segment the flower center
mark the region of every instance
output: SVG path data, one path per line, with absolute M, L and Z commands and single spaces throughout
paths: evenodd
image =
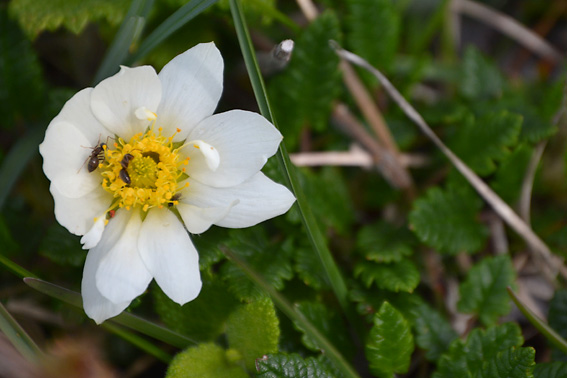
M 182 158 L 178 153 L 181 146 L 174 146 L 173 137 L 163 137 L 161 128 L 155 133 L 152 126 L 144 133 L 136 134 L 127 142 L 120 138 L 114 143 L 114 148 L 109 147 L 105 149 L 105 160 L 100 166 L 103 179 L 102 186 L 105 190 L 113 194 L 114 200 L 109 211 L 118 208 L 124 208 L 128 210 L 135 207 L 140 207 L 145 211 L 153 207 L 173 206 L 178 203 L 176 194 L 183 186 L 179 187 L 178 183 L 187 178 L 184 166 L 188 164 L 189 158 Z

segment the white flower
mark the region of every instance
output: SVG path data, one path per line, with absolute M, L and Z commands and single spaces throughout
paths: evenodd
M 187 233 L 202 233 L 212 225 L 234 228 L 248 227 L 286 212 L 295 200 L 287 188 L 268 179 L 260 170 L 270 156 L 275 154 L 282 137 L 273 125 L 256 113 L 237 110 L 213 115 L 222 91 L 223 60 L 214 43 L 198 45 L 173 59 L 158 75 L 152 67 L 121 68 L 119 73 L 103 81 L 95 87 L 82 90 L 70 99 L 48 127 L 40 151 L 44 160 L 43 170 L 51 182 L 50 189 L 55 201 L 55 215 L 59 223 L 75 235 L 84 235 L 81 241 L 88 251 L 82 282 L 83 305 L 87 315 L 99 323 L 122 312 L 137 296 L 143 293 L 153 277 L 169 298 L 180 304 L 193 300 L 201 289 L 198 254 Z

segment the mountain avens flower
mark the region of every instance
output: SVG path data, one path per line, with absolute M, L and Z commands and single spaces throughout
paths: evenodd
M 83 305 L 87 315 L 99 323 L 122 312 L 137 296 L 144 292 L 152 278 L 172 300 L 180 304 L 193 300 L 201 289 L 198 254 L 187 233 L 200 234 L 213 225 L 234 228 L 248 227 L 286 212 L 295 200 L 287 188 L 268 179 L 260 170 L 277 149 L 282 137 L 275 127 L 259 114 L 238 110 L 213 115 L 222 91 L 223 60 L 214 43 L 198 45 L 173 59 L 157 74 L 152 67 L 121 68 L 120 72 L 91 88 L 86 88 L 72 97 L 48 126 L 40 151 L 44 161 L 44 172 L 51 182 L 50 189 L 55 201 L 55 215 L 59 223 L 75 235 L 82 235 L 83 248 L 89 250 L 84 268 L 82 286 Z

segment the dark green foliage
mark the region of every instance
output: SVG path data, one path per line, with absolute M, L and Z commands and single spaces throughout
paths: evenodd
M 450 343 L 458 337 L 457 333 L 452 328 L 448 321 L 438 312 L 425 303 L 415 309 L 415 322 L 416 342 L 419 347 L 426 350 L 426 358 L 431 361 L 436 361 L 449 347 Z
M 2 251 L 2 254 L 7 256 L 12 254 L 18 250 L 18 244 L 11 235 L 10 230 L 3 216 L 0 215 L 0 251 Z
M 535 378 L 552 378 L 563 377 L 567 376 L 567 362 L 562 362 L 556 361 L 558 362 L 544 363 L 540 363 L 536 364 L 533 372 Z
M 382 70 L 388 70 L 393 62 L 394 55 L 398 48 L 400 36 L 400 29 L 401 19 L 393 0 L 347 0 L 348 12 L 346 22 L 348 31 L 347 36 L 347 44 L 353 51 L 369 61 L 370 64 Z
M 41 115 L 44 108 L 43 102 L 46 94 L 42 76 L 41 68 L 31 44 L 22 33 L 15 22 L 9 19 L 7 13 L 4 8 L 0 6 L 0 112 L 2 116 L 1 128 L 10 127 L 22 119 L 35 120 Z M 35 108 L 35 112 L 29 111 Z
M 484 325 L 493 325 L 500 316 L 507 314 L 510 310 L 510 300 L 506 288 L 509 286 L 514 286 L 516 274 L 509 255 L 501 255 L 494 257 L 486 257 L 469 271 L 467 278 L 460 286 L 460 299 L 458 303 L 458 308 L 460 312 L 476 314 Z
M 417 313 L 417 309 L 424 303 L 423 299 L 415 293 L 411 294 L 406 292 L 395 292 L 383 290 L 377 290 L 374 288 L 366 289 L 358 287 L 349 292 L 350 299 L 357 304 L 357 309 L 358 313 L 365 316 L 368 322 L 372 322 L 374 313 L 380 309 L 384 302 L 388 302 L 396 308 L 404 317 L 408 321 L 413 324 Z
M 274 306 L 270 299 L 265 298 L 251 303 L 242 305 L 235 309 L 230 315 L 226 324 L 226 334 L 229 346 L 233 349 L 238 350 L 241 355 L 248 370 L 253 370 L 255 360 L 265 354 L 270 353 L 274 353 L 278 351 L 278 343 L 280 334 L 279 323 Z
M 155 302 L 155 309 L 164 323 L 170 328 L 195 340 L 202 341 L 212 341 L 224 331 L 225 323 L 229 315 L 237 307 L 238 302 L 231 293 L 229 293 L 225 285 L 217 279 L 208 277 L 208 275 L 203 274 L 202 278 L 203 282 L 203 287 L 198 297 L 194 300 L 182 306 L 170 300 L 156 284 L 152 290 Z
M 393 377 L 393 373 L 406 373 L 409 367 L 411 355 L 414 349 L 414 341 L 409 324 L 405 318 L 392 306 L 388 302 L 384 302 L 378 313 L 374 316 L 374 325 L 370 331 L 369 338 L 366 344 L 366 356 L 369 362 L 371 371 L 381 377 Z
M 301 246 L 295 247 L 294 255 L 294 269 L 298 276 L 306 285 L 311 287 L 316 290 L 320 290 L 329 286 L 323 267 L 321 265 L 319 258 L 310 245 Z
M 328 40 L 340 41 L 340 30 L 337 18 L 333 12 L 326 11 L 305 29 L 296 42 L 291 61 L 285 71 L 272 80 L 270 84 L 271 101 L 274 107 L 278 123 L 286 137 L 284 142 L 290 147 L 294 147 L 302 127 L 307 126 L 320 131 L 326 130 L 331 110 L 332 102 L 339 94 L 341 81 L 338 67 L 339 59 L 329 45 Z
M 87 252 L 81 248 L 80 239 L 81 238 L 71 234 L 64 228 L 58 224 L 54 224 L 48 229 L 46 234 L 41 243 L 39 250 L 40 254 L 61 265 L 82 266 L 86 258 Z
M 519 198 L 522 183 L 525 176 L 527 167 L 534 150 L 526 145 L 519 145 L 516 149 L 503 160 L 501 166 L 495 171 L 494 179 L 491 186 L 502 198 L 510 204 L 514 204 Z
M 362 262 L 356 265 L 354 272 L 355 276 L 359 277 L 365 284 L 369 288 L 374 282 L 379 288 L 396 292 L 403 291 L 411 293 L 416 288 L 419 283 L 420 277 L 419 271 L 413 262 L 407 259 L 396 262 L 387 263 Z
M 336 376 L 328 371 L 324 365 L 316 359 L 312 357 L 304 359 L 297 354 L 270 354 L 265 357 L 257 360 L 257 369 L 258 373 L 256 376 L 260 378 L 329 378 Z
M 231 238 L 225 247 L 245 261 L 252 268 L 261 274 L 270 285 L 279 290 L 283 289 L 285 281 L 291 279 L 293 275 L 291 259 L 289 248 L 285 248 L 282 241 L 269 241 L 262 226 L 256 226 L 251 228 L 233 231 L 229 232 Z M 231 292 L 239 299 L 243 301 L 251 301 L 266 296 L 246 275 L 236 264 L 227 261 L 221 268 L 221 275 L 227 284 Z M 292 242 L 289 239 L 286 243 Z
M 509 360 L 511 368 L 521 367 L 526 365 L 524 359 L 520 358 L 513 362 L 516 357 L 510 356 L 510 352 L 502 357 L 496 356 L 500 352 L 505 352 L 515 348 L 519 348 L 522 344 L 523 340 L 519 326 L 514 323 L 507 323 L 489 328 L 487 330 L 475 329 L 471 332 L 465 342 L 460 339 L 455 339 L 451 345 L 448 352 L 441 357 L 438 363 L 438 369 L 432 377 L 437 378 L 473 377 L 489 368 L 491 364 L 503 365 L 505 360 Z M 497 363 L 491 361 L 494 359 L 501 360 Z
M 192 235 L 191 238 L 193 243 L 199 252 L 199 261 L 200 269 L 204 270 L 224 259 L 224 255 L 220 247 L 227 243 L 230 238 L 228 231 L 229 229 L 212 226 L 205 234 L 199 235 Z
M 494 171 L 496 167 L 495 162 L 504 159 L 509 153 L 509 148 L 516 144 L 521 129 L 522 121 L 522 116 L 505 111 L 487 112 L 477 117 L 469 117 L 465 118 L 464 123 L 460 125 L 454 137 L 451 141 L 450 145 L 455 153 L 474 170 L 480 175 L 488 175 Z
M 468 46 L 463 54 L 462 71 L 460 81 L 460 91 L 463 96 L 470 100 L 479 100 L 493 98 L 500 96 L 503 89 L 503 79 L 496 66 L 479 52 L 475 47 Z
M 469 187 L 453 186 L 443 190 L 436 187 L 429 189 L 425 195 L 414 202 L 409 218 L 413 230 L 422 242 L 446 254 L 456 254 L 460 252 L 476 252 L 483 246 L 486 238 L 486 229 L 476 220 L 477 214 L 483 204 L 476 194 Z
M 347 330 L 340 317 L 338 317 L 336 311 L 332 311 L 328 309 L 320 302 L 300 302 L 296 307 L 330 342 L 346 356 L 350 356 L 353 351 L 353 347 L 350 341 Z M 293 325 L 299 330 L 303 332 L 302 341 L 307 348 L 313 351 L 320 351 L 321 347 L 312 339 L 306 334 L 301 324 L 297 323 Z
M 414 244 L 413 236 L 410 231 L 405 228 L 399 228 L 385 222 L 380 222 L 361 229 L 357 236 L 357 248 L 362 252 L 366 259 L 380 263 L 400 262 L 405 257 L 409 257 L 413 253 L 411 244 Z
M 567 339 L 567 290 L 561 289 L 556 291 L 549 305 L 548 322 L 551 328 L 555 330 L 559 335 L 565 339 Z M 567 361 L 567 356 L 562 352 L 554 347 L 552 349 L 552 355 L 555 360 Z

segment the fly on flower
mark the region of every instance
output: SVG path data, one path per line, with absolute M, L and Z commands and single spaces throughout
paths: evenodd
M 157 74 L 152 67 L 121 68 L 120 72 L 94 87 L 82 90 L 70 99 L 48 127 L 40 151 L 44 160 L 44 172 L 51 182 L 50 189 L 55 201 L 55 215 L 59 223 L 76 235 L 82 235 L 83 248 L 89 250 L 84 268 L 82 286 L 83 305 L 87 315 L 99 323 L 122 312 L 154 280 L 173 301 L 183 304 L 196 298 L 201 288 L 198 255 L 187 232 L 200 234 L 213 225 L 234 228 L 248 227 L 286 212 L 295 200 L 287 188 L 268 179 L 260 170 L 277 149 L 283 137 L 273 125 L 256 113 L 238 110 L 212 115 L 222 92 L 223 59 L 214 43 L 198 45 L 174 58 Z M 97 146 L 101 137 L 113 139 L 103 150 L 97 169 L 90 172 L 79 168 L 92 153 L 80 146 Z

